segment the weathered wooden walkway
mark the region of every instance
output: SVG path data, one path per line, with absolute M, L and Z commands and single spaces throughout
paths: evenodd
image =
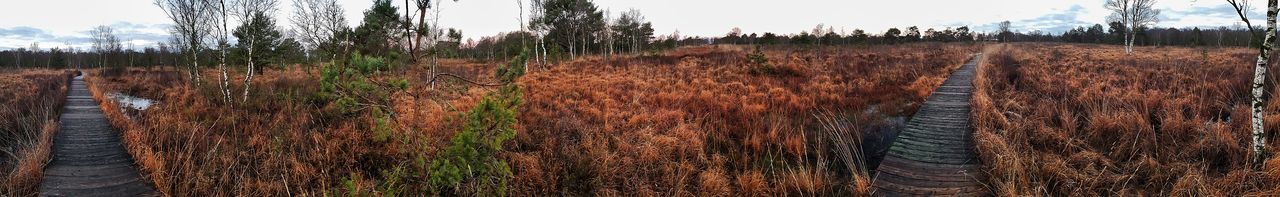
M 970 120 L 970 101 L 975 67 L 982 55 L 978 54 L 956 71 L 935 90 L 915 115 L 908 123 L 905 131 L 901 132 L 891 146 L 888 154 L 879 166 L 873 181 L 873 196 L 985 196 L 990 193 L 981 183 L 983 175 L 973 149 L 974 145 Z
M 77 77 L 73 82 L 60 118 L 59 127 L 54 139 L 52 161 L 45 169 L 41 186 L 41 196 L 151 196 L 155 194 L 154 189 L 142 180 L 132 158 L 127 152 L 120 139 L 119 133 L 114 130 L 95 101 L 91 97 L 82 78 Z

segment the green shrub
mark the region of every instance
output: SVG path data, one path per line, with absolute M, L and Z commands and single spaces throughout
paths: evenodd
M 374 135 L 374 140 L 380 142 L 384 142 L 391 138 L 392 132 L 391 124 L 389 115 L 384 114 L 381 108 L 373 108 L 372 112 L 372 116 L 375 124 L 373 129 Z
M 354 114 L 357 108 L 361 106 L 357 104 L 356 99 L 351 99 L 351 97 L 339 97 L 339 99 L 333 101 L 333 112 L 342 115 Z
M 322 65 L 321 72 L 321 77 L 320 81 L 321 91 L 325 93 L 329 93 L 333 92 L 337 90 L 337 82 L 342 72 L 340 70 L 340 66 L 333 63 L 326 63 Z
M 429 182 L 436 188 L 442 188 L 455 194 L 471 192 L 475 195 L 495 195 L 502 196 L 506 194 L 507 182 L 513 175 L 506 162 L 495 156 L 502 151 L 502 143 L 513 138 L 517 135 L 515 131 L 517 107 L 522 100 L 519 88 L 513 81 L 523 74 L 527 53 L 523 53 L 506 66 L 497 68 L 497 77 L 505 84 L 498 92 L 487 95 L 473 108 L 466 114 L 467 118 L 463 131 L 456 134 L 451 140 L 451 144 L 432 161 L 429 168 L 430 173 Z
M 506 182 L 512 175 L 507 163 L 495 157 L 502 149 L 501 143 L 515 136 L 514 126 L 516 123 L 514 106 L 510 108 L 502 106 L 509 103 L 490 97 L 486 97 L 476 107 L 469 111 L 467 115 L 468 119 L 463 130 L 453 137 L 450 145 L 431 162 L 430 170 L 431 174 L 429 180 L 432 185 L 460 192 L 465 181 L 474 192 L 492 192 L 498 194 L 506 194 Z
M 318 94 L 325 106 L 326 118 L 333 119 L 347 118 L 354 114 L 365 112 L 370 114 L 374 124 L 370 127 L 364 127 L 372 132 L 371 139 L 377 142 L 385 142 L 389 140 L 394 129 L 393 116 L 388 108 L 390 101 L 390 95 L 396 91 L 402 91 L 407 89 L 409 85 L 407 80 L 401 79 L 389 79 L 377 76 L 381 72 L 391 70 L 384 58 L 354 54 L 344 61 L 336 61 L 324 64 L 321 70 L 320 84 L 321 90 Z
M 340 178 L 342 187 L 330 192 L 337 195 L 334 196 L 398 196 L 404 186 L 402 180 L 405 175 L 405 168 L 402 166 L 396 166 L 388 170 L 381 170 L 380 174 L 383 179 L 376 181 L 377 185 L 372 188 L 366 188 L 355 182 L 363 179 L 360 173 L 351 172 L 348 176 Z
M 769 63 L 766 55 L 761 51 L 760 46 L 756 46 L 752 53 L 747 55 L 749 70 L 751 74 L 760 75 L 769 75 L 789 77 L 799 77 L 804 76 L 804 73 L 792 67 L 783 67 L 775 65 Z
M 365 56 L 357 53 L 353 54 L 349 61 L 349 64 L 358 70 L 363 74 L 369 74 L 380 71 L 386 71 L 390 69 L 386 61 L 382 58 L 370 56 Z
M 756 46 L 753 51 L 747 55 L 747 59 L 749 63 L 749 67 L 753 74 L 758 74 L 771 72 L 773 66 L 768 63 L 768 60 L 764 53 L 760 50 L 760 46 Z

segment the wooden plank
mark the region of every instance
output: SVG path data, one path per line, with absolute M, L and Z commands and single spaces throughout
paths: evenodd
M 59 130 L 55 136 L 52 148 L 51 161 L 45 169 L 41 184 L 40 196 L 156 196 L 155 189 L 145 182 L 134 164 L 134 160 L 122 144 L 119 134 L 111 126 L 95 101 L 91 97 L 81 78 L 77 78 L 72 84 L 59 123 Z
M 949 76 L 940 87 L 936 88 L 910 121 L 905 129 L 891 145 L 885 158 L 880 164 L 873 180 L 873 196 L 934 196 L 938 195 L 953 196 L 986 196 L 991 194 L 982 183 L 985 179 L 973 150 L 973 130 L 970 125 L 970 102 L 974 69 L 981 56 L 974 56 L 971 61 L 963 65 Z

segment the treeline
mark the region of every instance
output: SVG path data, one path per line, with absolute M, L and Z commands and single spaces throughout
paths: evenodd
M 532 60 L 544 63 L 551 60 L 570 59 L 585 55 L 609 55 L 659 50 L 675 47 L 675 36 L 663 38 L 655 38 L 653 26 L 639 10 L 632 9 L 616 14 L 601 10 L 590 0 L 547 0 L 545 1 L 533 1 L 531 18 L 521 31 L 512 32 L 479 39 L 463 41 L 450 30 L 449 37 L 443 41 L 443 46 L 456 46 L 456 51 L 448 51 L 449 47 L 442 47 L 443 53 L 453 57 L 483 59 L 505 59 L 518 55 L 521 50 L 532 49 Z
M 137 49 L 132 48 L 124 49 L 119 42 L 108 41 L 101 46 L 85 50 L 73 47 L 58 47 L 46 49 L 39 48 L 39 43 L 34 43 L 29 47 L 20 48 L 0 51 L 0 67 L 9 68 L 40 68 L 61 69 L 119 67 L 149 67 L 172 66 L 188 66 L 189 62 L 185 61 L 185 56 L 170 44 L 162 43 Z M 255 55 L 264 59 L 256 60 L 262 65 L 269 65 L 273 68 L 288 65 L 300 64 L 309 61 L 308 57 L 298 42 L 289 37 L 277 41 L 270 46 L 270 51 L 258 51 Z M 243 65 L 247 64 L 249 53 L 244 45 L 231 45 L 227 58 L 227 62 L 234 65 Z M 198 53 L 199 64 L 206 65 L 213 65 L 218 63 L 219 50 L 203 50 Z M 101 26 L 95 29 L 105 28 Z
M 704 44 L 752 44 L 775 45 L 781 44 L 800 45 L 825 45 L 874 44 L 894 44 L 914 42 L 969 42 L 978 40 L 986 35 L 973 33 L 967 26 L 939 30 L 931 28 L 923 30 L 915 26 L 908 27 L 904 29 L 891 28 L 880 34 L 872 34 L 860 29 L 856 29 L 848 33 L 836 32 L 834 28 L 820 24 L 809 31 L 803 31 L 797 34 L 781 35 L 770 32 L 745 34 L 738 28 L 733 29 L 723 37 L 705 39 Z M 690 42 L 679 42 L 683 44 L 694 44 Z
M 1188 46 L 1192 47 L 1205 46 L 1219 47 L 1248 46 L 1256 41 L 1247 28 L 1241 27 L 1223 27 L 1202 29 L 1198 27 L 1182 28 L 1139 27 L 1135 31 L 1134 45 L 1149 46 Z M 1026 32 L 1018 32 L 1002 27 L 995 36 L 995 40 L 1005 42 L 1058 42 L 1081 43 L 1112 44 L 1123 44 L 1124 30 L 1125 26 L 1118 22 L 1112 22 L 1105 27 L 1101 24 L 1095 24 L 1091 26 L 1080 26 L 1056 35 L 1037 30 Z
M 145 47 L 141 49 L 128 49 L 111 52 L 99 52 L 82 50 L 77 48 L 56 48 L 32 50 L 25 47 L 0 51 L 0 68 L 45 68 L 54 69 L 97 68 L 113 66 L 130 67 L 187 66 L 187 62 L 183 62 L 183 55 L 174 50 L 166 44 L 161 43 L 154 47 Z M 294 48 L 287 52 L 273 57 L 270 61 L 274 67 L 297 64 L 307 62 L 307 56 L 299 49 Z M 201 64 L 212 65 L 217 63 L 218 51 L 204 51 L 200 52 Z M 228 62 L 234 62 L 240 65 L 244 63 L 247 53 L 242 52 L 238 53 L 229 53 Z

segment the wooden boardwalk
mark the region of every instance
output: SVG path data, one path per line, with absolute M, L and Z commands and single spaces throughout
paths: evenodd
M 888 153 L 877 169 L 877 173 L 873 181 L 873 195 L 878 196 L 986 196 L 990 193 L 982 184 L 983 174 L 973 149 L 974 145 L 970 121 L 970 101 L 975 67 L 982 55 L 978 54 L 956 71 L 939 87 L 934 91 L 912 119 L 907 124 L 906 130 L 900 133 L 889 149 Z
M 153 188 L 143 181 L 132 159 L 121 142 L 119 133 L 114 130 L 87 89 L 82 78 L 77 77 L 73 82 L 60 118 L 59 127 L 54 139 L 52 161 L 45 167 L 40 196 L 153 196 L 155 193 Z

